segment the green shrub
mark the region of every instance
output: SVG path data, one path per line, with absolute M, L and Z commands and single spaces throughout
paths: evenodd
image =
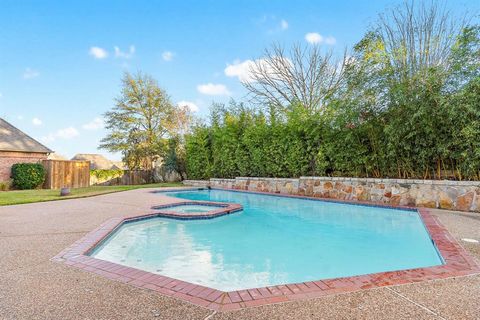
M 11 172 L 11 176 L 13 180 L 13 186 L 18 189 L 33 189 L 39 187 L 44 182 L 46 175 L 45 169 L 41 164 L 35 163 L 17 163 L 12 166 Z
M 119 169 L 93 169 L 95 170 L 90 170 L 90 176 L 94 176 L 95 177 L 99 180 L 107 180 L 122 176 L 123 174 L 123 170 Z
M 11 181 L 0 181 L 0 191 L 7 191 L 9 190 L 11 185 Z

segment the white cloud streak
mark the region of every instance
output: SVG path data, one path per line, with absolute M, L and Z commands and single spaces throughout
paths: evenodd
M 79 133 L 77 129 L 73 127 L 68 127 L 66 128 L 60 129 L 53 133 L 48 134 L 47 136 L 43 136 L 43 137 L 39 139 L 43 142 L 50 142 L 55 141 L 58 137 L 58 139 L 69 140 L 78 136 L 79 136 Z
M 93 56 L 96 59 L 104 59 L 108 57 L 108 53 L 105 49 L 98 47 L 94 46 L 89 49 L 89 55 Z
M 189 108 L 191 112 L 198 112 L 199 108 L 198 107 L 195 103 L 189 101 L 181 100 L 183 101 L 179 101 L 177 104 L 178 107 L 183 107 L 185 106 Z
M 39 118 L 35 117 L 32 120 L 32 124 L 36 126 L 41 126 L 43 123 Z
M 335 45 L 336 43 L 336 39 L 334 37 L 330 36 L 325 38 L 325 43 L 328 45 Z
M 245 82 L 249 82 L 252 80 L 251 76 L 251 72 L 254 67 L 255 67 L 255 63 L 253 60 L 249 60 L 241 61 L 237 60 L 232 64 L 228 64 L 224 71 L 225 75 L 229 77 L 237 77 L 240 81 Z
M 206 95 L 210 95 L 217 96 L 225 95 L 227 96 L 231 94 L 230 92 L 225 85 L 221 84 L 218 84 L 208 83 L 206 84 L 202 84 L 197 86 L 197 90 L 201 93 Z
M 135 53 L 136 49 L 134 45 L 130 45 L 128 51 L 124 52 L 117 46 L 114 47 L 114 51 L 116 59 L 117 58 L 121 58 L 128 59 L 132 58 Z
M 323 36 L 318 33 L 308 33 L 305 35 L 305 39 L 308 43 L 313 44 L 319 44 L 323 42 Z
M 310 33 L 305 34 L 305 40 L 309 43 L 314 45 L 319 44 L 335 45 L 336 43 L 336 39 L 332 36 L 325 37 L 318 33 L 314 32 L 310 32 Z
M 100 129 L 104 127 L 104 123 L 102 119 L 100 117 L 96 117 L 91 121 L 87 123 L 82 126 L 83 129 L 86 130 L 92 131 Z
M 174 56 L 174 53 L 170 51 L 164 51 L 162 54 L 162 59 L 165 61 L 172 61 Z
M 257 70 L 267 71 L 269 73 L 274 73 L 272 66 L 266 59 L 258 59 L 254 61 L 253 60 L 249 60 L 241 61 L 237 60 L 232 64 L 227 64 L 227 66 L 224 70 L 225 75 L 229 77 L 236 77 L 242 82 L 246 82 L 246 83 L 254 81 L 253 73 Z M 290 60 L 285 57 L 285 64 L 291 64 Z
M 23 74 L 23 78 L 27 80 L 35 78 L 39 76 L 41 74 L 38 71 L 30 68 L 26 68 Z

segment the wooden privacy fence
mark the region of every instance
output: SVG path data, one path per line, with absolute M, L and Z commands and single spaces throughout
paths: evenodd
M 43 160 L 42 163 L 46 171 L 46 179 L 44 185 L 44 189 L 58 189 L 64 187 L 77 188 L 90 186 L 90 161 L 78 161 L 56 160 Z
M 154 182 L 153 176 L 153 172 L 150 170 L 125 170 L 122 176 L 113 178 L 103 181 L 95 181 L 95 178 L 93 183 L 96 185 L 111 185 L 109 186 L 118 185 L 138 185 L 150 183 Z

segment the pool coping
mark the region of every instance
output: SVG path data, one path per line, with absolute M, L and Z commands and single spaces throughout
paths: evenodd
M 153 205 L 152 209 L 159 210 L 153 214 L 159 217 L 178 219 L 181 220 L 211 219 L 216 218 L 222 216 L 243 210 L 243 208 L 240 204 L 234 203 L 217 202 L 207 201 L 182 201 L 169 204 L 154 206 Z M 162 211 L 162 209 L 169 208 L 173 208 L 177 206 L 181 206 L 184 205 L 195 205 L 217 207 L 221 207 L 219 208 L 204 212 L 192 213 L 186 213 L 171 211 Z
M 159 212 L 109 219 L 51 259 L 83 270 L 95 273 L 110 279 L 126 283 L 138 287 L 152 290 L 161 294 L 186 301 L 199 306 L 218 311 L 227 311 L 269 304 L 314 298 L 334 294 L 350 292 L 374 288 L 468 275 L 480 273 L 480 267 L 466 251 L 450 234 L 437 218 L 430 214 L 429 209 L 350 201 L 336 200 L 304 196 L 221 188 L 211 188 L 214 189 L 307 199 L 330 202 L 398 209 L 417 210 L 434 244 L 444 260 L 444 264 L 439 266 L 375 273 L 371 274 L 280 285 L 232 291 L 227 292 L 145 271 L 94 258 L 88 255 L 91 250 L 107 239 L 109 235 L 125 222 L 136 221 L 153 217 L 159 216 Z M 172 203 L 164 206 L 171 206 L 186 203 L 201 203 L 218 205 L 218 202 L 196 201 L 176 201 L 172 196 Z M 160 192 L 196 190 L 205 188 L 185 188 L 181 189 L 164 190 Z M 209 218 L 224 215 L 219 212 L 217 216 L 202 217 Z M 185 218 L 184 213 L 181 218 Z

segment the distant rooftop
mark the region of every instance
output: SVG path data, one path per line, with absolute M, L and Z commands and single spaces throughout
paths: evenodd
M 1 118 L 0 119 L 0 151 L 32 152 L 39 153 L 52 153 L 53 151 L 28 135 Z
M 90 161 L 90 168 L 93 169 L 107 169 L 105 170 L 114 169 L 125 169 L 122 167 L 124 167 L 121 162 L 115 162 L 110 160 L 99 154 L 77 154 L 70 160 L 86 160 Z
M 50 154 L 49 153 L 48 160 L 69 160 L 64 156 L 55 152 Z

